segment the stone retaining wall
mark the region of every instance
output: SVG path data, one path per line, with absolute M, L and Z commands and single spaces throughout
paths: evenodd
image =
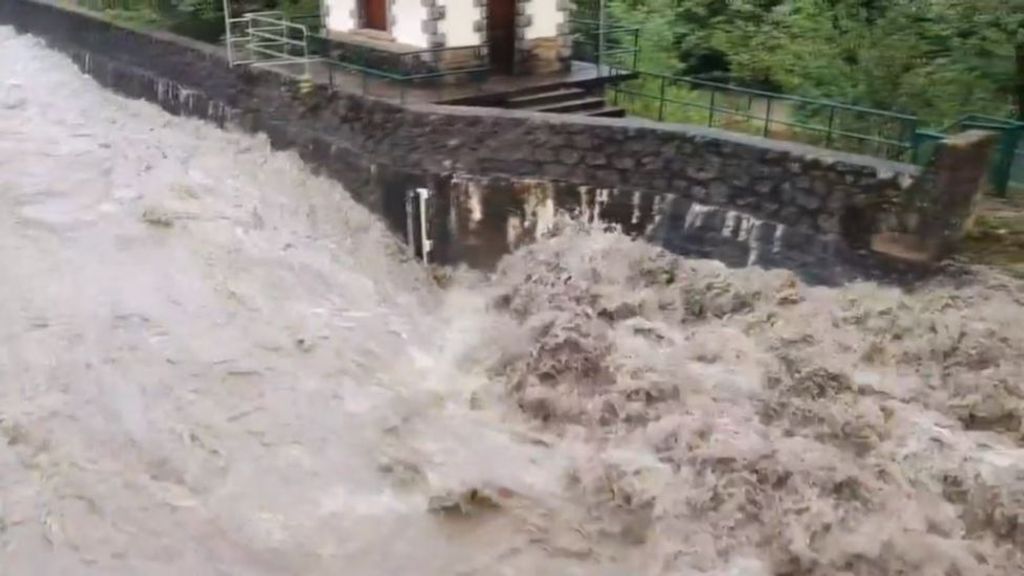
M 653 206 L 705 205 L 776 225 L 802 239 L 814 238 L 825 259 L 857 260 L 879 232 L 916 233 L 915 209 L 907 201 L 915 181 L 931 186 L 954 181 L 962 188 L 976 186 L 984 178 L 984 166 L 961 166 L 955 179 L 929 173 L 924 179 L 914 166 L 715 130 L 630 119 L 587 118 L 490 109 L 426 105 L 406 106 L 318 88 L 304 91 L 295 83 L 266 70 L 229 69 L 218 50 L 170 34 L 130 31 L 80 12 L 32 0 L 0 0 L 0 22 L 39 36 L 66 53 L 100 83 L 123 94 L 156 102 L 168 111 L 267 133 L 275 147 L 296 149 L 305 160 L 343 182 L 354 196 L 382 215 L 399 233 L 405 226 L 404 192 L 410 186 L 427 183 L 449 196 L 450 174 L 460 174 L 463 181 L 544 182 L 570 196 L 587 190 L 604 191 L 636 205 Z M 430 226 L 440 239 L 434 258 L 449 262 L 462 258 L 450 215 L 436 210 Z M 487 190 L 483 201 L 507 206 L 507 185 Z M 636 210 L 605 210 L 611 220 L 629 226 Z M 441 203 L 453 207 L 459 199 L 447 197 Z M 944 196 L 944 190 L 931 190 L 932 195 Z M 478 260 L 493 261 L 497 253 Z

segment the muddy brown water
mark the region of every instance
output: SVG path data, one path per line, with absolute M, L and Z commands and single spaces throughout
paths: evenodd
M 333 182 L 311 175 L 294 155 L 272 152 L 265 139 L 216 129 L 104 91 L 40 41 L 0 27 L 0 573 L 16 575 L 395 575 L 640 575 L 1007 575 L 1024 573 L 1024 390 L 1024 290 L 1013 280 L 980 269 L 904 291 L 863 282 L 838 289 L 805 287 L 786 272 L 727 268 L 715 262 L 681 259 L 617 235 L 562 221 L 551 237 L 506 258 L 491 276 L 458 271 L 442 291 L 381 225 Z

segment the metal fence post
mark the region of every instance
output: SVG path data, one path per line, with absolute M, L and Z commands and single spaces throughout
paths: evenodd
M 664 118 L 665 99 L 666 97 L 666 76 L 661 76 L 660 92 L 659 103 L 658 120 L 663 122 Z
M 769 137 L 770 133 L 770 126 L 772 114 L 772 108 L 773 100 L 770 96 L 766 100 L 766 110 L 765 121 L 763 131 L 763 137 Z
M 831 106 L 826 137 L 826 148 L 831 147 L 836 108 L 835 106 Z
M 234 57 L 232 43 L 233 45 L 231 26 L 230 4 L 230 0 L 223 0 L 223 6 L 225 22 L 225 40 L 229 66 L 234 66 Z
M 711 88 L 711 93 L 709 109 L 708 124 L 709 127 L 713 127 L 714 115 L 717 90 L 715 88 Z
M 1008 193 L 1010 178 L 1017 150 L 1024 128 L 1011 126 L 1005 129 L 1001 136 L 997 155 L 991 171 L 991 176 L 992 183 L 998 197 L 1006 197 Z
M 909 123 L 904 120 L 903 127 L 902 140 L 909 149 L 909 155 L 912 162 L 916 163 L 918 153 L 917 148 L 919 144 L 918 135 L 919 130 L 918 121 L 915 119 Z
M 638 68 L 638 61 L 640 50 L 639 39 L 639 35 L 640 29 L 636 28 L 634 31 L 633 52 L 633 63 L 632 70 L 635 72 Z

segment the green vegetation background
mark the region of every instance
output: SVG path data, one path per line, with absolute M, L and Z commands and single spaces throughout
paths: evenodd
M 929 126 L 943 126 L 970 112 L 1024 120 L 1024 0 L 608 0 L 610 20 L 642 28 L 640 66 L 643 70 L 710 77 L 738 84 L 917 115 Z M 577 0 L 581 12 L 596 13 L 596 0 Z

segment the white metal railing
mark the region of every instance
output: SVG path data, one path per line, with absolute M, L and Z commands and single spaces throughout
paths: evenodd
M 283 13 L 278 11 L 269 11 L 249 13 L 237 18 L 230 18 L 230 7 L 225 0 L 225 13 L 226 37 L 225 41 L 229 62 L 231 66 L 247 63 L 241 53 L 247 53 L 247 48 L 251 40 L 249 32 L 251 25 L 249 16 L 260 16 L 284 19 Z
M 308 43 L 309 35 L 307 27 L 287 20 L 286 16 L 280 11 L 249 12 L 239 17 L 231 18 L 226 11 L 225 17 L 226 31 L 225 44 L 230 65 L 270 66 L 281 65 L 302 65 L 304 78 L 310 76 L 310 62 L 317 58 L 310 58 Z

